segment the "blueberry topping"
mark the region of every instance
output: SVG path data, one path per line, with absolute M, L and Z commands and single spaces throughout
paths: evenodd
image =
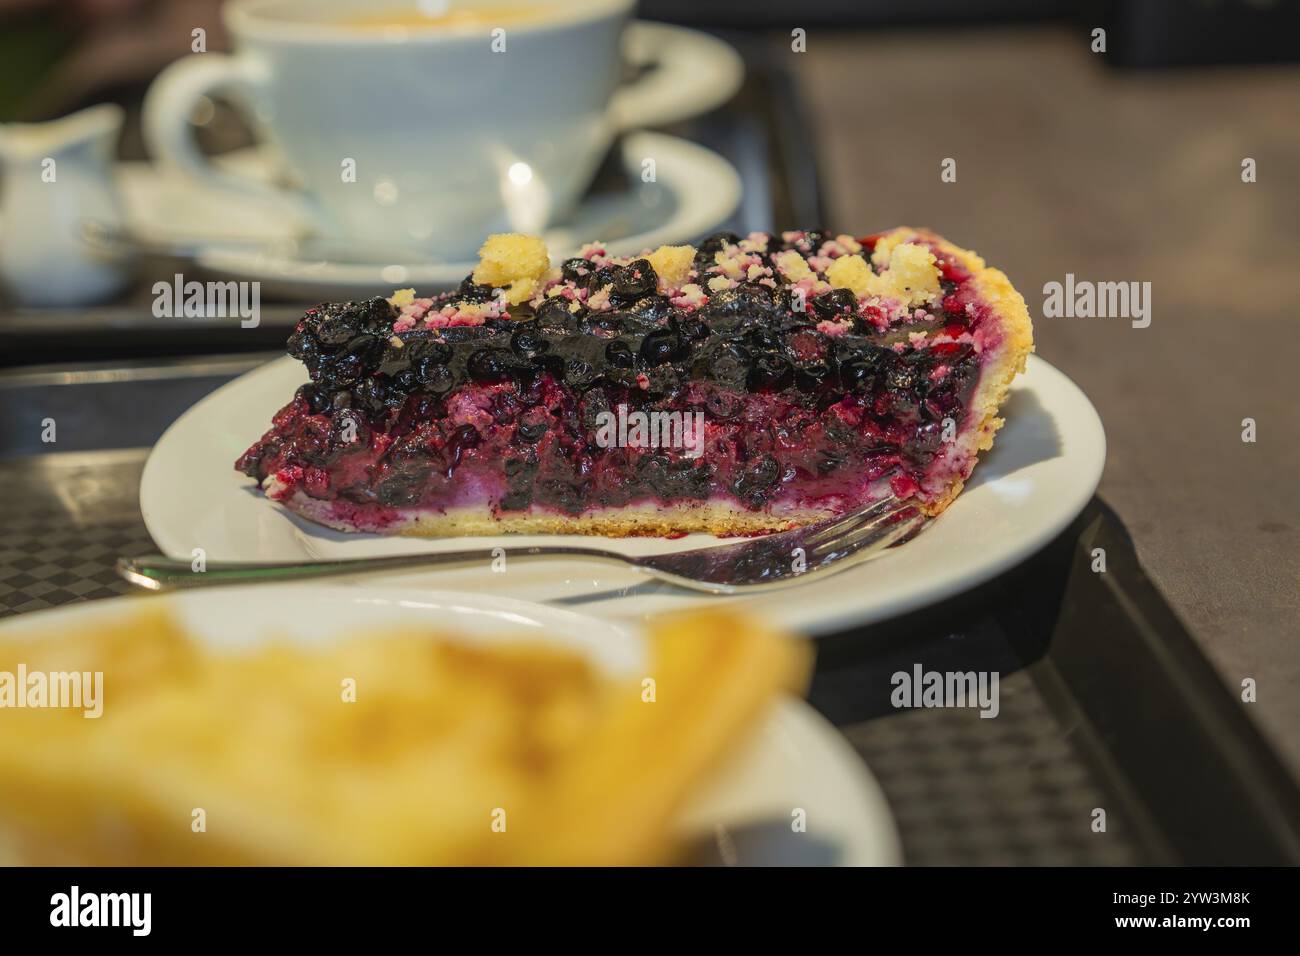
M 617 339 L 607 345 L 605 351 L 605 358 L 613 366 L 620 369 L 632 369 L 635 364 L 635 354 L 627 342 Z
M 334 346 L 341 345 L 347 342 L 357 332 L 357 326 L 346 318 L 342 316 L 329 316 L 318 325 L 316 331 L 316 337 L 323 344 Z
M 580 306 L 577 313 L 570 311 L 571 301 L 560 298 L 553 298 L 543 303 L 536 312 L 536 320 L 539 328 L 559 334 L 566 334 L 577 329 L 580 318 L 586 311 L 585 306 Z
M 468 277 L 460 284 L 455 297 L 455 301 L 468 303 L 479 304 L 491 301 L 496 297 L 493 287 L 488 284 L 474 284 L 472 277 Z
M 624 306 L 632 304 L 655 291 L 658 279 L 653 267 L 647 259 L 637 259 L 626 265 L 616 269 L 611 290 L 611 300 L 617 305 Z
M 721 384 L 736 389 L 745 388 L 753 362 L 752 354 L 742 344 L 728 343 L 707 355 L 706 375 Z
M 741 240 L 737 234 L 726 231 L 722 231 L 710 235 L 703 240 L 697 248 L 700 251 L 715 253 L 730 245 L 737 245 Z
M 793 379 L 793 370 L 790 363 L 784 358 L 776 354 L 766 353 L 756 356 L 749 377 L 749 385 L 750 389 L 777 391 L 787 386 Z
M 695 268 L 700 272 L 704 272 L 716 264 L 715 258 L 717 253 L 729 245 L 734 245 L 740 242 L 740 237 L 734 233 L 726 232 L 719 232 L 709 236 L 700 243 L 697 249 L 694 261 Z
M 825 363 L 814 361 L 796 363 L 794 371 L 796 385 L 803 390 L 810 392 L 818 388 L 827 377 L 829 369 Z
M 370 427 L 363 415 L 352 409 L 342 409 L 334 415 L 330 431 L 329 443 L 333 456 L 365 450 L 369 447 Z
M 587 334 L 598 335 L 606 337 L 622 330 L 620 319 L 620 313 L 614 312 L 594 312 L 586 314 L 578 324 L 579 330 Z
M 454 375 L 446 365 L 432 365 L 421 369 L 419 379 L 421 389 L 435 395 L 441 395 L 450 391 L 456 383 Z
M 447 477 L 451 477 L 467 450 L 478 447 L 481 442 L 481 435 L 473 425 L 465 424 L 457 428 L 448 439 L 446 450 L 447 470 Z
M 811 304 L 818 319 L 831 320 L 851 315 L 856 311 L 857 299 L 849 289 L 837 288 L 812 298 Z
M 286 353 L 299 361 L 304 361 L 308 355 L 318 352 L 319 342 L 311 334 L 304 331 L 297 330 L 289 336 L 286 345 Z
M 405 399 L 405 395 L 398 395 L 388 384 L 389 380 L 385 377 L 365 377 L 354 387 L 353 391 L 355 402 L 359 404 L 374 415 L 381 412 L 387 407 L 394 404 L 401 404 Z
M 431 365 L 442 365 L 448 362 L 453 351 L 446 343 L 427 338 L 413 338 L 407 342 L 403 350 L 406 354 L 408 364 L 418 368 L 427 363 Z
M 408 350 L 405 345 L 397 346 L 387 342 L 384 346 L 382 355 L 377 366 L 377 373 L 394 376 L 405 370 L 409 369 L 411 362 Z
M 678 321 L 677 326 L 679 333 L 683 339 L 692 342 L 705 341 L 711 336 L 712 330 L 708 324 L 696 318 L 688 316 Z
M 751 328 L 745 331 L 744 338 L 753 349 L 769 352 L 775 352 L 782 348 L 781 340 L 777 333 L 770 328 L 760 326 Z
M 299 387 L 295 393 L 296 397 L 304 402 L 311 414 L 319 414 L 323 412 L 329 407 L 328 396 L 319 389 L 316 385 L 309 383 Z
M 733 490 L 738 498 L 744 503 L 754 508 L 762 507 L 768 501 L 770 491 L 780 477 L 780 467 L 776 460 L 769 455 L 765 455 L 754 461 L 749 463 L 734 483 Z
M 397 471 L 383 477 L 375 486 L 375 494 L 380 503 L 392 507 L 412 506 L 418 503 L 425 476 L 421 470 Z
M 597 431 L 602 421 L 602 417 L 611 413 L 611 406 L 608 396 L 602 388 L 593 388 L 584 395 L 581 404 L 581 420 L 584 428 L 591 432 Z
M 508 350 L 500 348 L 484 348 L 473 352 L 469 357 L 466 368 L 472 378 L 481 382 L 497 382 L 507 380 L 518 366 L 513 355 Z
M 640 318 L 654 322 L 658 322 L 677 312 L 667 297 L 662 295 L 644 295 L 628 307 L 627 311 Z
M 563 368 L 563 380 L 572 387 L 584 388 L 592 383 L 599 377 L 599 373 L 593 364 L 584 360 L 575 358 L 566 362 Z
M 646 335 L 641 344 L 639 352 L 641 360 L 649 367 L 656 367 L 684 357 L 688 350 L 675 330 L 669 329 L 659 329 Z
M 704 408 L 706 419 L 721 422 L 730 421 L 740 414 L 743 409 L 743 401 L 740 395 L 730 391 L 711 391 L 704 399 Z
M 765 316 L 771 313 L 773 304 L 771 291 L 766 287 L 753 283 L 743 283 L 734 289 L 725 289 L 712 296 L 703 311 L 709 317 L 725 316 L 752 317 Z
M 869 363 L 860 359 L 854 358 L 840 363 L 838 369 L 840 382 L 843 388 L 850 391 L 861 389 L 867 386 L 874 379 L 875 370 Z
M 606 504 L 625 503 L 614 469 L 643 458 L 646 485 L 670 500 L 729 488 L 747 507 L 763 507 L 795 468 L 818 471 L 863 464 L 846 456 L 868 427 L 877 453 L 919 460 L 934 453 L 935 427 L 946 415 L 961 415 L 978 378 L 978 360 L 969 345 L 943 342 L 898 355 L 890 348 L 915 327 L 938 331 L 958 320 L 939 313 L 928 322 L 881 329 L 860 316 L 853 292 L 839 288 L 811 298 L 797 311 L 792 287 L 747 281 L 710 294 L 702 308 L 676 307 L 657 290 L 658 277 L 648 259 L 598 268 L 578 257 L 560 264 L 568 288 L 608 291 L 611 307 L 599 312 L 562 295 L 511 308 L 509 317 L 489 317 L 480 324 L 393 332 L 396 310 L 384 299 L 320 305 L 306 311 L 287 342 L 287 351 L 302 361 L 313 381 L 298 390 L 292 415 L 330 416 L 329 427 L 304 428 L 294 446 L 303 461 L 317 462 L 355 449 L 340 443 L 341 430 L 381 429 L 401 437 L 352 485 L 329 492 L 361 503 L 418 501 L 423 486 L 391 463 L 417 458 L 449 474 L 478 442 L 508 443 L 531 464 L 513 466 L 497 507 L 582 510 L 595 498 Z M 590 447 L 592 429 L 613 404 L 702 411 L 709 422 L 732 422 L 757 415 L 740 448 L 722 435 L 708 468 L 684 466 L 673 456 L 642 449 L 623 457 Z M 483 434 L 457 429 L 447 419 L 447 395 L 469 382 L 493 385 L 474 399 L 492 419 Z M 809 423 L 841 401 L 853 426 L 836 439 L 825 418 L 794 466 L 777 448 L 798 446 Z M 469 279 L 437 302 L 487 301 L 493 290 Z M 770 247 L 817 253 L 827 236 L 811 232 L 786 243 L 770 238 Z M 713 268 L 713 256 L 740 237 L 720 232 L 699 245 L 700 261 Z M 277 454 L 262 450 L 241 460 L 246 474 L 269 468 Z M 963 280 L 945 279 L 944 291 L 964 313 Z M 818 322 L 853 320 L 842 334 L 823 333 Z M 751 404 L 744 392 L 766 396 Z
M 575 257 L 564 261 L 561 267 L 562 279 L 576 284 L 583 285 L 589 276 L 596 270 L 589 260 L 581 257 Z
M 533 323 L 524 323 L 511 335 L 511 348 L 522 357 L 529 358 L 540 354 L 548 350 L 550 343 Z
M 549 419 L 544 409 L 534 408 L 523 413 L 516 428 L 516 436 L 523 442 L 532 444 L 541 440 L 545 435 L 549 427 Z
M 615 311 L 607 314 L 613 322 L 616 329 L 621 332 L 642 335 L 661 327 L 663 323 L 659 320 L 651 317 L 646 317 L 630 311 Z
M 621 267 L 613 266 L 608 266 L 597 269 L 587 277 L 585 287 L 593 291 L 612 286 L 619 274 Z

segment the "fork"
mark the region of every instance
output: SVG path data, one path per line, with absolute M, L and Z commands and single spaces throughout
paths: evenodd
M 414 568 L 485 565 L 504 555 L 507 560 L 559 557 L 573 557 L 617 562 L 684 588 L 713 593 L 753 592 L 790 586 L 856 566 L 920 531 L 928 519 L 914 507 L 891 496 L 844 514 L 796 529 L 724 545 L 643 556 L 628 555 L 595 547 L 549 546 L 494 548 L 324 561 L 287 563 L 253 562 L 213 562 L 196 571 L 191 562 L 158 555 L 119 559 L 115 570 L 130 583 L 154 591 L 202 586 L 277 581 Z

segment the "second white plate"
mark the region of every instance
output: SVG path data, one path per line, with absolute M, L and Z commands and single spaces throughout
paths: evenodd
M 942 599 L 990 579 L 1043 547 L 1079 513 L 1095 491 L 1106 457 L 1102 424 L 1089 400 L 1065 375 L 1038 357 L 1031 357 L 1027 372 L 1017 380 L 1003 412 L 1007 422 L 955 504 L 914 540 L 867 564 L 795 588 L 740 598 L 717 598 L 646 580 L 633 570 L 580 561 L 513 562 L 498 572 L 489 559 L 480 567 L 401 575 L 404 581 L 419 579 L 442 588 L 571 605 L 605 618 L 633 619 L 675 608 L 723 600 L 744 600 L 749 609 L 790 629 L 810 635 L 832 632 L 886 618 Z M 146 463 L 141 486 L 141 507 L 148 529 L 163 552 L 183 558 L 202 548 L 208 560 L 285 561 L 544 544 L 593 544 L 637 554 L 704 546 L 719 540 L 704 534 L 672 541 L 648 538 L 598 539 L 569 536 L 503 536 L 431 540 L 343 534 L 300 520 L 265 498 L 248 479 L 234 471 L 233 462 L 268 426 L 272 416 L 307 378 L 300 364 L 286 358 L 259 368 L 215 391 L 182 415 L 160 439 Z M 355 580 L 368 586 L 387 582 L 373 575 Z
M 900 860 L 899 840 L 883 792 L 847 741 L 804 701 L 787 697 L 780 699 L 692 797 L 677 821 L 678 830 L 708 860 L 712 854 L 722 863 L 733 850 L 740 865 L 831 863 L 843 865 L 896 865 Z M 638 630 L 570 611 L 479 595 L 422 590 L 330 588 L 316 583 L 178 593 L 166 598 L 192 636 L 217 651 L 254 647 L 272 637 L 312 647 L 351 633 L 423 627 L 456 634 L 469 641 L 521 637 L 564 645 L 610 673 L 638 672 L 646 650 Z M 0 624 L 0 640 L 54 630 L 93 630 L 160 600 L 142 597 L 91 602 L 23 616 Z M 805 811 L 808 831 L 795 834 L 790 825 L 792 807 Z

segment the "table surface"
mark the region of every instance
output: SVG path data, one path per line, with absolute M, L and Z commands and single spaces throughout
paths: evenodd
M 1231 687 L 1253 677 L 1259 696 L 1251 711 L 1294 769 L 1300 768 L 1300 652 L 1300 512 L 1293 486 L 1300 469 L 1300 338 L 1294 331 L 1296 265 L 1300 239 L 1300 67 L 1267 67 L 1160 73 L 1115 72 L 1088 49 L 1087 29 L 1036 27 L 929 33 L 809 34 L 807 53 L 790 53 L 818 139 L 831 228 L 860 234 L 900 224 L 930 226 L 1004 270 L 1027 297 L 1039 353 L 1079 382 L 1101 413 L 1109 441 L 1101 493 L 1127 524 L 1145 567 Z M 1069 274 L 1087 280 L 1151 282 L 1152 322 L 1142 330 L 1118 318 L 1041 318 L 1044 284 Z M 957 160 L 956 183 L 940 182 L 943 159 Z M 1242 183 L 1242 160 L 1257 161 L 1258 182 Z M 1257 422 L 1257 442 L 1242 442 L 1242 419 Z

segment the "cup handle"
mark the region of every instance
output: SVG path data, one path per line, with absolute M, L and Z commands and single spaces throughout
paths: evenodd
M 175 170 L 198 185 L 260 201 L 276 203 L 309 228 L 319 230 L 321 217 L 308 198 L 304 195 L 216 167 L 199 149 L 190 130 L 189 117 L 200 98 L 210 93 L 230 93 L 251 114 L 252 95 L 264 83 L 264 71 L 246 57 L 210 52 L 190 55 L 168 66 L 149 87 L 143 106 L 143 131 L 148 148 L 160 165 Z
M 624 58 L 632 64 L 646 69 L 641 76 L 616 90 L 610 105 L 612 124 L 620 131 L 668 124 L 709 111 L 727 101 L 737 92 L 744 78 L 743 60 L 728 43 L 700 31 L 658 23 L 632 21 L 626 28 L 623 39 Z

